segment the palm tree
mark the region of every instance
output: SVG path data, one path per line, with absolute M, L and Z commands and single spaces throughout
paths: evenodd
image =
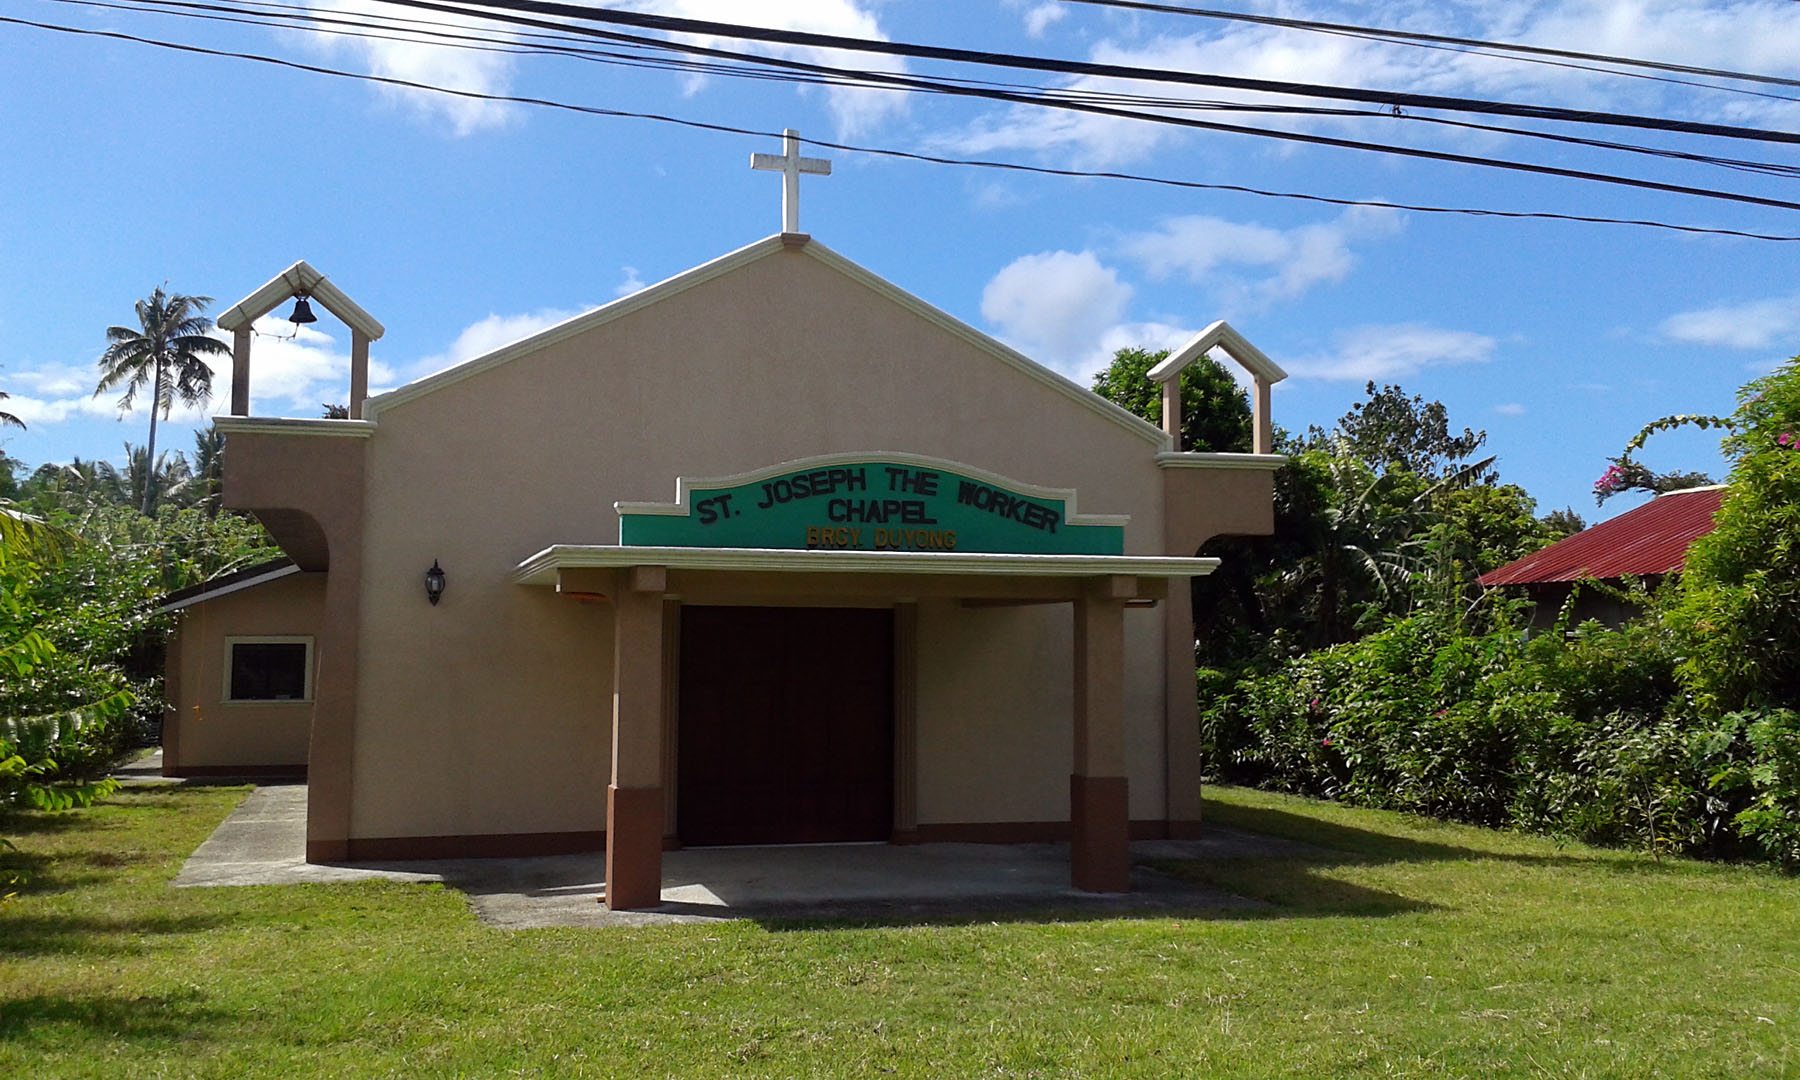
M 147 447 L 136 447 L 125 443 L 126 465 L 124 470 L 116 472 L 118 481 L 133 504 L 139 505 L 147 517 L 164 501 L 182 505 L 192 483 L 191 467 L 180 451 L 166 451 L 156 456 L 153 464 Z
M 217 516 L 221 496 L 224 437 L 214 426 L 210 425 L 204 431 L 195 431 L 195 448 L 192 466 L 193 483 L 197 486 L 197 502 L 205 511 L 209 518 Z
M 105 331 L 109 344 L 98 362 L 102 372 L 94 396 L 122 386 L 126 389 L 120 403 L 121 413 L 129 411 L 139 390 L 151 386 L 150 432 L 145 454 L 146 461 L 154 461 L 158 412 L 166 419 L 177 399 L 188 405 L 203 405 L 210 400 L 212 372 L 202 357 L 229 353 L 225 343 L 207 334 L 214 323 L 201 313 L 212 298 L 166 293 L 158 286 L 149 297 L 135 304 L 139 327 L 112 326 Z M 155 485 L 145 484 L 141 512 L 148 516 Z
M 4 411 L 0 411 L 0 428 L 10 425 L 16 426 L 22 430 L 26 429 L 26 424 L 15 415 Z M 8 400 L 9 394 L 0 391 L 0 401 Z

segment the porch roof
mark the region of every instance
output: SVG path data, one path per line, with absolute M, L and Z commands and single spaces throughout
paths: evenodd
M 512 576 L 519 584 L 555 587 L 560 571 L 575 569 L 612 569 L 655 565 L 669 569 L 767 573 L 948 575 L 967 577 L 1033 577 L 1078 578 L 1112 576 L 1182 579 L 1208 575 L 1220 564 L 1217 558 L 1158 556 L 811 550 L 605 545 L 554 545 L 529 557 L 516 566 Z

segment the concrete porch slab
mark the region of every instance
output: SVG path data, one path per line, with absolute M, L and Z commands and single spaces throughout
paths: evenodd
M 322 866 L 304 862 L 305 785 L 258 787 L 187 860 L 174 884 L 181 887 L 296 884 L 376 879 L 444 882 L 465 892 L 479 918 L 498 927 L 622 926 L 744 918 L 787 919 L 915 920 L 960 917 L 1101 916 L 1176 910 L 1255 908 L 1263 904 L 1171 878 L 1144 866 L 1134 867 L 1129 894 L 1095 895 L 1071 888 L 1067 844 L 812 845 L 689 849 L 664 853 L 661 907 L 649 911 L 611 912 L 598 901 L 605 889 L 603 853 L 549 857 L 418 861 Z M 1191 858 L 1222 854 L 1240 855 L 1281 842 L 1217 829 L 1219 835 L 1198 841 L 1154 841 L 1133 846 L 1141 858 Z

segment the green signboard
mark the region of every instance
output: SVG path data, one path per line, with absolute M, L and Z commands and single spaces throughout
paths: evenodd
M 1068 512 L 1074 493 L 1022 488 L 991 477 L 905 460 L 844 460 L 832 458 L 770 474 L 685 486 L 682 504 L 620 504 L 622 545 L 776 549 L 1122 555 L 1124 518 L 1090 518 Z

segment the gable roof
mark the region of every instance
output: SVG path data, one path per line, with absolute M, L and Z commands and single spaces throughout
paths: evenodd
M 378 420 L 379 413 L 576 335 L 582 334 L 749 264 L 788 250 L 798 250 L 1036 381 L 1159 448 L 1171 449 L 1172 439 L 1158 427 L 1029 358 L 813 240 L 797 234 L 776 234 L 478 357 L 366 400 L 363 410 L 364 420 Z
M 346 325 L 373 341 L 381 339 L 385 331 L 383 326 L 337 287 L 324 275 L 301 259 L 217 317 L 215 324 L 221 329 L 232 331 L 249 326 L 289 298 L 304 293 L 317 301 Z
M 158 614 L 173 612 L 202 602 L 247 589 L 297 573 L 302 571 L 289 557 L 283 557 L 252 565 L 222 576 L 166 594 L 158 608 Z
M 1479 577 L 1479 583 L 1486 586 L 1527 584 L 1613 578 L 1625 575 L 1657 575 L 1682 570 L 1690 543 L 1713 530 L 1715 516 L 1728 491 L 1722 485 L 1661 494 L 1642 506 L 1559 541 L 1535 553 Z
M 1150 370 L 1147 378 L 1159 383 L 1175 378 L 1185 369 L 1214 348 L 1219 347 L 1257 379 L 1270 384 L 1286 379 L 1287 373 L 1225 321 L 1219 320 L 1210 325 Z

